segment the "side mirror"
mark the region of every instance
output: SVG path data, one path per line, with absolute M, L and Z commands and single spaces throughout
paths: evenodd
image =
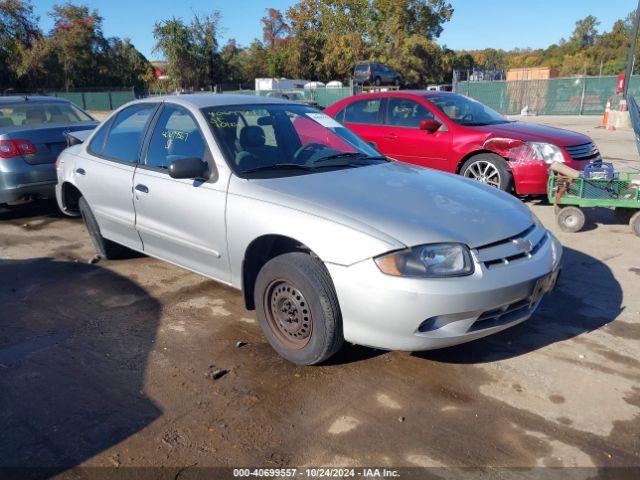
M 438 121 L 434 119 L 429 119 L 427 120 L 421 120 L 419 126 L 419 130 L 424 130 L 431 134 L 435 132 L 441 127 L 441 123 Z
M 169 176 L 176 179 L 205 179 L 208 172 L 208 165 L 202 159 L 192 157 L 174 160 L 169 166 Z

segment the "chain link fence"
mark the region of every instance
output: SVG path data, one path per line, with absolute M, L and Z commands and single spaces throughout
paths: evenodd
M 455 91 L 464 94 L 481 102 L 504 114 L 511 115 L 519 114 L 527 106 L 529 114 L 546 115 L 601 115 L 604 111 L 607 100 L 612 99 L 612 107 L 615 107 L 620 97 L 615 94 L 616 76 L 602 76 L 598 77 L 557 78 L 542 80 L 472 82 L 467 81 L 459 82 L 455 85 Z M 629 86 L 629 94 L 633 96 L 640 96 L 640 76 L 632 76 Z

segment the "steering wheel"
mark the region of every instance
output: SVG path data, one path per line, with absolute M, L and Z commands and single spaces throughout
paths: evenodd
M 465 114 L 461 119 L 461 121 L 472 121 L 474 118 L 473 114 L 469 113 L 467 114 Z
M 313 154 L 317 152 L 329 148 L 325 145 L 320 143 L 310 143 L 300 147 L 294 154 L 294 159 L 298 159 L 303 153 L 309 154 L 309 158 Z

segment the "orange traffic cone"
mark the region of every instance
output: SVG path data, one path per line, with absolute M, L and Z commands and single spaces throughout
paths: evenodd
M 609 98 L 606 103 L 605 110 L 603 114 L 602 121 L 602 127 L 606 129 L 607 125 L 609 113 L 611 109 L 611 102 Z

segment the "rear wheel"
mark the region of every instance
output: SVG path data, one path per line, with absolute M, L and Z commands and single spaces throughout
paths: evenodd
M 78 206 L 83 219 L 95 248 L 99 256 L 106 259 L 116 259 L 120 257 L 129 250 L 125 247 L 112 241 L 102 237 L 98 224 L 88 204 L 84 197 L 80 197 L 78 201 Z
M 562 231 L 570 233 L 574 233 L 579 231 L 583 228 L 586 219 L 583 211 L 579 207 L 571 206 L 563 207 L 557 215 L 557 222 Z
M 630 225 L 632 230 L 636 236 L 640 237 L 640 211 L 637 211 L 631 218 L 629 224 Z
M 270 344 L 284 358 L 296 364 L 309 365 L 320 363 L 336 353 L 343 343 L 342 322 L 337 297 L 330 277 L 323 263 L 318 259 L 306 253 L 295 252 L 278 256 L 269 261 L 259 272 L 256 282 L 254 297 L 258 320 Z
M 626 208 L 616 207 L 614 210 L 614 214 L 616 218 L 620 223 L 624 224 L 628 224 L 633 216 L 638 210 L 630 208 Z
M 461 175 L 476 180 L 480 182 L 504 191 L 511 191 L 513 187 L 513 176 L 507 167 L 507 163 L 503 158 L 496 154 L 490 153 L 482 153 L 469 158 L 463 165 L 460 171 Z

